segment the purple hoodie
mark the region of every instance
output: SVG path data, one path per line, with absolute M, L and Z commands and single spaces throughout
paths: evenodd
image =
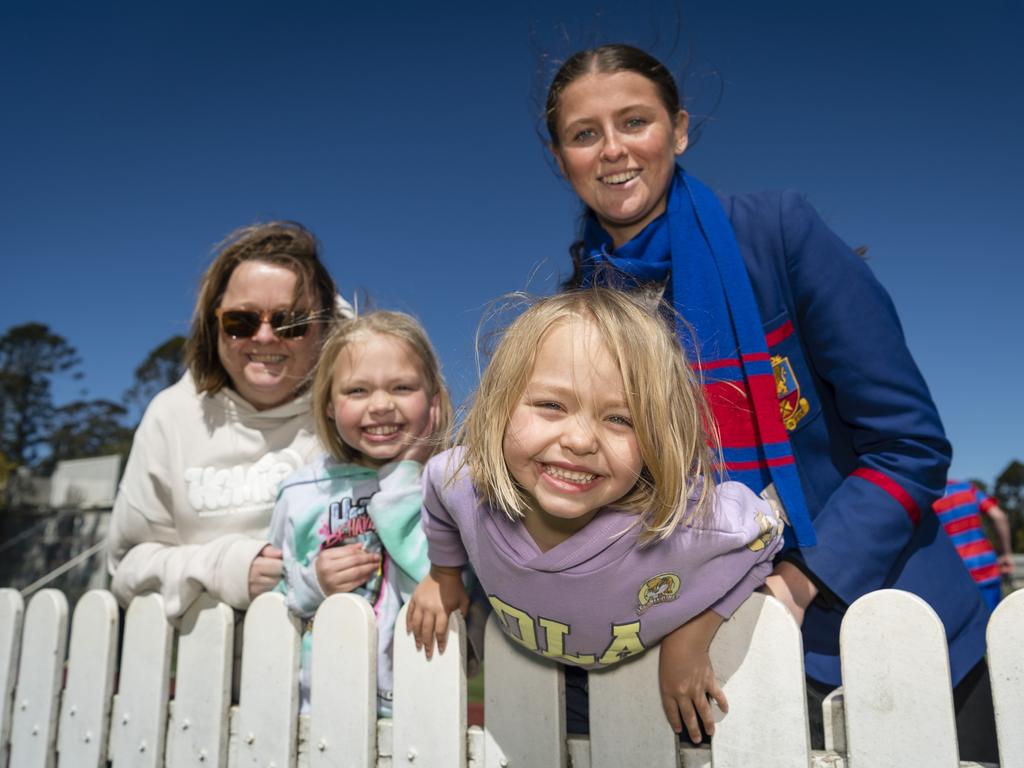
M 714 509 L 700 524 L 678 526 L 667 540 L 640 546 L 634 513 L 612 508 L 602 509 L 586 526 L 546 553 L 539 549 L 523 525 L 494 508 L 478 495 L 465 468 L 449 481 L 452 468 L 459 465 L 463 449 L 456 448 L 431 458 L 424 472 L 424 503 L 422 516 L 430 560 L 434 565 L 456 567 L 471 564 L 507 634 L 526 648 L 558 661 L 588 668 L 607 666 L 656 645 L 664 636 L 710 607 L 726 619 L 772 572 L 772 559 L 782 545 L 782 522 L 768 503 L 741 484 L 727 481 L 716 488 Z

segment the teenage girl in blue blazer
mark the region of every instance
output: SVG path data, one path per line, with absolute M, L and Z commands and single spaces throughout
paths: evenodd
M 802 625 L 814 741 L 821 747 L 820 699 L 841 682 L 838 652 L 839 627 L 846 608 L 867 591 L 894 587 L 920 595 L 942 619 L 949 645 L 962 759 L 998 760 L 983 636 L 989 612 L 930 506 L 941 495 L 951 451 L 930 393 L 908 350 L 892 301 L 863 261 L 833 233 L 800 195 L 784 192 L 718 197 L 676 165 L 687 146 L 687 120 L 671 72 L 644 51 L 619 44 L 575 53 L 558 71 L 548 93 L 546 119 L 551 149 L 562 172 L 586 207 L 581 239 L 571 247 L 574 273 L 566 285 L 613 281 L 669 301 L 682 318 L 678 324 L 685 345 L 702 372 L 721 438 L 727 472 L 759 492 L 771 483 L 789 513 L 788 545 L 768 584 Z

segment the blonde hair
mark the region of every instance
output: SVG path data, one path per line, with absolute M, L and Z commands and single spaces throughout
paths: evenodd
M 523 518 L 532 501 L 510 475 L 502 453 L 505 431 L 531 375 L 541 338 L 555 323 L 576 317 L 592 322 L 619 369 L 643 464 L 639 482 L 614 506 L 637 512 L 641 543 L 666 539 L 678 524 L 705 517 L 711 507 L 713 483 L 699 480 L 714 476 L 713 423 L 701 384 L 685 357 L 674 332 L 665 318 L 626 292 L 592 286 L 537 300 L 507 328 L 491 358 L 458 438 L 466 450 L 462 460 L 479 492 L 514 520 Z M 688 514 L 688 500 L 693 502 L 692 515 Z
M 263 224 L 255 224 L 235 230 L 218 246 L 216 256 L 202 277 L 193 316 L 190 333 L 184 348 L 185 363 L 191 373 L 198 392 L 214 394 L 231 381 L 220 359 L 217 342 L 219 331 L 215 311 L 219 307 L 233 272 L 241 264 L 248 261 L 259 261 L 287 268 L 296 275 L 293 304 L 307 310 L 315 321 L 332 325 L 338 316 L 336 305 L 337 288 L 319 257 L 319 247 L 315 237 L 299 223 L 287 221 L 274 221 Z M 302 307 L 311 298 L 312 307 Z
M 430 440 L 435 443 L 432 454 L 446 448 L 452 421 L 452 406 L 437 356 L 424 329 L 416 319 L 405 313 L 379 310 L 367 313 L 353 319 L 343 320 L 325 342 L 314 374 L 312 404 L 317 435 L 331 456 L 338 461 L 349 463 L 357 461 L 361 454 L 342 440 L 334 421 L 327 413 L 332 400 L 333 374 L 336 361 L 343 349 L 358 338 L 373 334 L 387 335 L 404 342 L 417 359 L 429 398 L 438 398 L 438 414 Z

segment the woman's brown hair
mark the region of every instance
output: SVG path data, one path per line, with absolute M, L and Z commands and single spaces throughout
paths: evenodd
M 206 271 L 201 281 L 189 336 L 185 345 L 185 361 L 199 392 L 213 394 L 231 382 L 218 354 L 218 322 L 214 314 L 221 302 L 232 274 L 239 264 L 248 261 L 259 261 L 284 267 L 293 272 L 296 278 L 293 307 L 308 311 L 313 320 L 332 326 L 336 317 L 337 287 L 319 257 L 319 246 L 313 234 L 296 222 L 275 221 L 263 224 L 255 224 L 235 230 L 218 246 L 216 256 Z M 302 306 L 311 299 L 313 306 Z

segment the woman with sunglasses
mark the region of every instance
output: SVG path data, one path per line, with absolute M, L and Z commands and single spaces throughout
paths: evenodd
M 276 222 L 239 229 L 224 242 L 202 279 L 185 354 L 188 371 L 178 383 L 157 395 L 147 409 L 137 431 L 113 511 L 108 540 L 108 560 L 114 593 L 125 606 L 136 594 L 160 592 L 169 617 L 180 616 L 202 591 L 241 610 L 257 595 L 276 586 L 281 574 L 280 552 L 269 545 L 266 534 L 280 481 L 318 452 L 307 388 L 323 340 L 340 314 L 348 310 L 320 259 L 315 237 L 297 223 Z

